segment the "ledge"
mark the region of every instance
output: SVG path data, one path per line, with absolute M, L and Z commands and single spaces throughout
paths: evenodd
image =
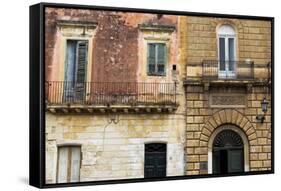
M 163 25 L 147 24 L 139 24 L 138 26 L 140 30 L 148 30 L 157 31 L 172 32 L 176 30 L 176 27 L 172 25 Z
M 98 24 L 97 22 L 83 21 L 74 21 L 62 20 L 58 20 L 57 23 L 58 26 L 61 27 L 83 27 L 92 28 L 96 28 Z
M 178 104 L 162 105 L 145 105 L 131 106 L 121 105 L 103 106 L 83 105 L 78 104 L 72 105 L 63 104 L 59 105 L 51 105 L 47 104 L 46 107 L 46 111 L 50 112 L 54 114 L 56 113 L 61 114 L 75 113 L 78 114 L 89 114 L 98 113 L 102 114 L 113 113 L 171 113 L 176 111 L 178 107 Z
M 270 80 L 269 82 L 268 79 L 224 79 L 211 79 L 193 78 L 186 78 L 183 84 L 186 85 L 198 85 L 207 83 L 217 85 L 245 85 L 249 84 L 258 85 L 265 85 L 270 84 Z

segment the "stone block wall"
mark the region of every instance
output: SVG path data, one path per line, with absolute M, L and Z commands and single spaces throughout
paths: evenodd
M 186 88 L 187 123 L 186 130 L 186 175 L 202 174 L 211 173 L 210 166 L 210 159 L 208 157 L 212 148 L 210 148 L 210 138 L 216 129 L 220 128 L 224 125 L 232 125 L 241 130 L 248 139 L 248 163 L 246 160 L 245 162 L 249 171 L 271 170 L 271 121 L 270 117 L 271 113 L 270 104 L 268 110 L 265 115 L 265 120 L 262 124 L 256 120 L 256 116 L 262 113 L 260 103 L 265 96 L 268 101 L 271 99 L 268 88 L 261 86 L 255 86 L 249 91 L 245 91 L 246 93 L 242 96 L 246 97 L 245 107 L 236 107 L 230 102 L 228 107 L 224 105 L 222 106 L 212 107 L 210 104 L 210 100 L 213 92 L 219 92 L 219 90 L 211 91 L 213 90 L 204 90 L 204 85 L 187 85 Z M 235 94 L 236 89 L 231 91 L 231 87 L 230 86 L 230 94 Z

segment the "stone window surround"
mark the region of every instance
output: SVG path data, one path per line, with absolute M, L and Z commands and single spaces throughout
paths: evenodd
M 92 59 L 93 45 L 93 39 L 95 35 L 96 31 L 97 23 L 93 22 L 79 21 L 80 22 L 72 21 L 68 21 L 60 20 L 58 21 L 57 22 L 57 29 L 59 36 L 59 41 L 60 45 L 59 52 L 61 56 L 60 55 L 59 62 L 59 81 L 64 81 L 65 73 L 66 52 L 66 48 L 67 40 L 84 40 L 88 41 L 88 53 L 87 74 L 87 81 L 91 81 L 92 76 L 91 75 L 92 71 L 93 57 Z
M 220 36 L 219 31 L 220 27 L 224 25 L 228 25 L 232 27 L 233 28 L 235 32 L 235 36 L 233 36 L 234 38 L 235 54 L 235 59 L 238 60 L 239 60 L 239 51 L 238 47 L 239 48 L 238 40 L 239 38 L 238 29 L 240 26 L 241 28 L 240 23 L 235 23 L 232 21 L 228 20 L 225 20 L 221 21 L 217 23 L 216 24 L 216 36 L 217 40 L 216 40 L 217 42 L 216 47 L 217 45 L 216 51 L 217 49 L 217 57 L 219 60 L 219 38 Z M 239 26 L 236 25 L 238 24 Z
M 141 37 L 139 42 L 139 46 L 141 46 L 144 48 L 139 48 L 139 55 L 142 55 L 142 62 L 139 66 L 144 66 L 141 70 L 141 76 L 144 76 L 145 78 L 152 79 L 158 78 L 160 79 L 167 78 L 169 73 L 169 65 L 171 46 L 171 37 L 172 33 L 176 30 L 174 26 L 166 25 L 159 25 L 141 24 L 140 26 L 139 24 L 139 29 L 141 32 Z M 147 59 L 148 50 L 148 46 L 146 46 L 150 43 L 164 43 L 166 46 L 166 58 L 165 71 L 165 75 L 157 76 L 159 75 L 153 76 L 155 75 L 148 75 L 147 70 L 148 66 Z

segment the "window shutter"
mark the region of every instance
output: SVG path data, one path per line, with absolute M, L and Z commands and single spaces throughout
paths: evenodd
M 80 172 L 81 153 L 81 148 L 79 147 L 72 147 L 71 150 L 72 151 L 71 154 L 71 172 L 70 181 L 73 182 L 79 182 Z
M 155 44 L 148 44 L 148 72 L 149 74 L 153 74 L 157 71 L 155 71 L 156 57 L 155 58 L 156 49 L 155 51 L 156 47 Z
M 75 100 L 78 101 L 78 102 L 83 100 L 85 95 L 85 89 L 86 85 L 85 83 L 86 75 L 87 57 L 88 44 L 87 41 L 78 41 L 77 44 L 77 53 L 76 51 L 77 57 L 77 62 L 76 81 L 76 86 L 75 90 L 76 90 Z
M 58 167 L 57 182 L 60 183 L 65 183 L 69 180 L 67 180 L 68 172 L 67 168 L 68 162 L 68 155 L 69 149 L 66 147 L 62 147 L 58 149 L 58 156 L 59 154 L 58 161 Z
M 165 70 L 166 56 L 166 45 L 162 43 L 158 43 L 160 44 L 157 44 L 157 74 L 163 75 L 165 74 Z
M 87 41 L 78 41 L 77 46 L 77 73 L 76 82 L 80 83 L 85 82 L 86 73 L 87 59 L 87 53 L 88 45 Z

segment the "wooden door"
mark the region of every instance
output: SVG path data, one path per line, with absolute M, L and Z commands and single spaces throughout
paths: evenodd
M 146 144 L 145 147 L 145 152 L 144 177 L 146 178 L 161 177 L 165 177 L 166 175 L 166 144 L 156 143 L 152 143 L 154 144 Z

